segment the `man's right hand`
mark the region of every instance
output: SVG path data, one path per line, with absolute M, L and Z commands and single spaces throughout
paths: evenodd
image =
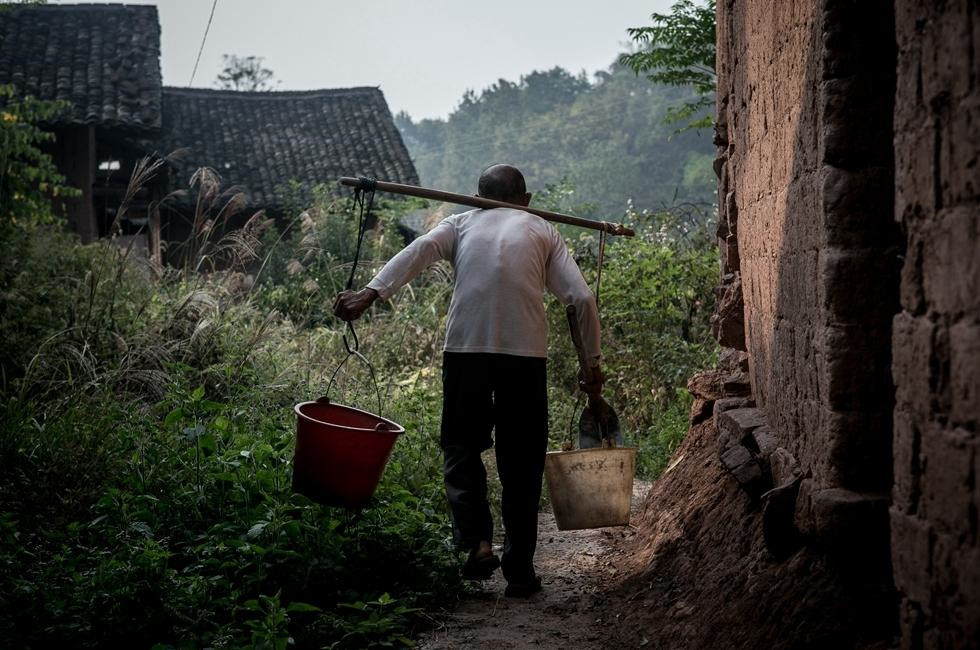
M 578 374 L 579 386 L 581 391 L 589 395 L 597 395 L 601 393 L 605 380 L 604 374 L 599 366 L 594 366 L 591 370 L 587 378 L 581 367 Z
M 358 319 L 373 303 L 379 296 L 378 292 L 372 288 L 365 288 L 356 292 L 348 290 L 340 292 L 336 297 L 333 307 L 334 315 L 343 320 L 348 322 Z

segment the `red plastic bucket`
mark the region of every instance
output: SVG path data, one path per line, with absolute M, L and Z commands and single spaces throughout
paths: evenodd
M 372 496 L 398 436 L 405 432 L 404 428 L 396 423 L 365 411 L 322 400 L 297 404 L 294 408 L 297 416 L 297 436 L 293 472 L 293 490 L 323 504 L 352 508 L 364 505 Z

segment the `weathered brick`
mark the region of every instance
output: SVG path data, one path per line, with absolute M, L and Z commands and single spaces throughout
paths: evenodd
M 881 322 L 897 311 L 898 296 L 895 290 L 893 299 L 891 287 L 897 288 L 901 263 L 896 250 L 828 248 L 820 251 L 820 281 L 824 289 L 824 305 L 832 321 L 844 323 L 869 323 Z
M 957 100 L 955 94 L 948 115 L 948 120 L 944 121 L 941 133 L 941 146 L 939 154 L 939 161 L 942 177 L 943 204 L 951 206 L 972 202 L 974 210 L 980 194 L 980 173 L 977 166 L 980 161 L 980 149 L 975 135 L 980 128 L 980 95 L 975 95 Z M 959 59 L 963 60 L 967 58 L 960 55 Z
M 921 454 L 925 470 L 922 477 L 921 514 L 935 524 L 937 532 L 955 534 L 964 529 L 970 517 L 971 507 L 975 510 L 977 504 L 973 501 L 972 482 L 976 479 L 973 475 L 973 456 L 977 444 L 966 431 L 947 431 L 934 424 L 922 431 Z
M 767 424 L 764 412 L 756 408 L 741 408 L 716 413 L 714 419 L 715 425 L 723 442 L 723 447 L 728 447 L 734 444 L 741 444 L 742 439 L 754 429 Z
M 980 647 L 980 549 L 976 545 L 968 547 L 960 546 L 953 558 L 954 570 L 958 578 L 959 590 L 957 599 L 955 622 L 963 629 L 963 637 L 966 647 Z
M 813 492 L 811 505 L 816 535 L 822 546 L 839 558 L 852 563 L 856 561 L 867 564 L 862 570 L 874 571 L 881 570 L 887 562 L 889 543 L 889 501 L 888 495 L 861 493 L 843 489 L 832 488 Z
M 890 411 L 881 412 L 859 411 L 842 412 L 838 411 L 825 411 L 822 420 L 826 441 L 825 453 L 834 482 L 843 487 L 860 492 L 889 490 L 892 485 L 892 470 L 891 449 L 893 436 Z
M 965 424 L 970 423 L 975 427 L 980 421 L 980 325 L 964 321 L 953 325 L 949 331 L 950 359 L 950 387 L 952 408 L 951 415 L 955 423 Z
M 769 456 L 768 460 L 773 483 L 777 487 L 788 483 L 801 476 L 801 472 L 799 464 L 789 451 L 781 447 L 777 447 Z
M 719 414 L 729 410 L 746 408 L 752 406 L 752 401 L 747 398 L 726 398 L 715 401 L 713 409 L 713 414 L 716 418 Z
M 778 440 L 774 431 L 767 424 L 754 429 L 749 432 L 749 437 L 751 442 L 749 446 L 756 453 L 764 458 L 768 458 L 770 454 L 774 452 L 778 446 Z
M 826 231 L 827 245 L 858 248 L 884 248 L 891 244 L 897 244 L 899 234 L 897 226 L 894 222 L 894 209 L 891 201 L 881 201 L 882 196 L 890 196 L 894 181 L 894 169 L 890 167 L 874 167 L 857 170 L 847 170 L 827 164 L 821 171 L 824 206 L 824 223 Z
M 894 437 L 893 436 L 894 483 L 892 491 L 893 508 L 900 513 L 913 514 L 917 511 L 921 488 L 921 478 L 922 468 L 920 456 L 921 438 L 918 430 L 910 414 L 904 410 L 896 410 L 893 417 Z
M 932 549 L 932 540 L 930 526 L 927 522 L 913 515 L 906 515 L 893 509 L 890 511 L 892 560 L 896 587 L 901 593 L 913 602 L 928 605 L 930 594 L 930 580 Z
M 899 649 L 904 650 L 921 650 L 923 646 L 923 630 L 924 616 L 920 604 L 914 602 L 907 598 L 903 598 L 900 604 L 899 622 L 901 635 Z
M 980 206 L 960 206 L 944 210 L 924 241 L 922 265 L 926 301 L 931 308 L 942 313 L 980 312 Z
M 890 338 L 891 323 L 889 318 L 887 324 L 877 327 L 869 323 L 864 325 L 833 325 L 822 328 L 817 346 L 821 353 L 823 362 L 819 379 L 820 393 L 826 396 L 827 404 L 832 408 L 842 410 L 872 409 L 893 399 L 894 391 L 890 375 L 891 351 L 887 345 L 881 345 Z
M 824 162 L 849 169 L 892 164 L 890 146 L 891 139 L 891 98 L 893 91 L 891 75 L 879 73 L 875 75 L 862 75 L 826 80 L 820 86 L 823 112 L 822 133 Z M 863 106 L 861 111 L 853 111 L 855 105 Z
M 892 350 L 892 374 L 896 387 L 896 403 L 908 409 L 918 417 L 927 418 L 931 411 L 931 373 L 933 353 L 933 340 L 936 327 L 931 321 L 923 317 L 916 318 L 904 311 L 893 319 Z

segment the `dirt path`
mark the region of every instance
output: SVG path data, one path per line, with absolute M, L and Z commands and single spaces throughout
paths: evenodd
M 617 612 L 603 605 L 602 587 L 617 580 L 613 544 L 634 534 L 632 527 L 558 532 L 551 510 L 539 514 L 539 542 L 535 562 L 544 587 L 542 592 L 528 599 L 513 599 L 503 597 L 505 582 L 498 571 L 493 579 L 482 583 L 482 591 L 464 600 L 440 625 L 420 638 L 418 647 L 426 650 L 510 648 L 557 648 L 596 649 L 609 647 L 608 638 L 603 632 L 606 627 L 617 623 Z M 634 514 L 650 487 L 650 482 L 635 481 L 632 501 Z

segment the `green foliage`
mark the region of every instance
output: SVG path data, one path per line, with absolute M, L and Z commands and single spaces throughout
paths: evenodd
M 716 346 L 709 330 L 709 319 L 714 307 L 712 288 L 717 281 L 717 260 L 707 225 L 708 218 L 695 206 L 686 205 L 669 212 L 629 211 L 624 219 L 638 230 L 635 238 L 614 238 L 606 245 L 599 297 L 603 329 L 602 342 L 604 370 L 607 376 L 606 397 L 617 410 L 627 442 L 639 446 L 638 476 L 649 478 L 657 476 L 687 429 L 690 398 L 683 386 L 690 375 L 715 363 Z M 573 431 L 583 404 L 574 381 L 577 361 L 567 333 L 563 306 L 554 301 L 550 302 L 551 344 L 549 362 L 551 406 L 554 446 Z M 574 257 L 590 282 L 595 286 L 598 244 L 596 235 L 581 232 L 570 241 Z
M 705 0 L 704 5 L 688 0 L 678 0 L 667 14 L 652 13 L 652 25 L 626 30 L 640 50 L 621 55 L 619 61 L 637 73 L 645 73 L 648 79 L 659 84 L 689 88 L 693 91 L 695 97 L 669 109 L 666 119 L 671 123 L 690 120 L 682 129 L 711 127 L 711 115 L 703 115 L 705 109 L 713 106 L 716 82 L 715 63 L 715 0 Z
M 32 97 L 16 98 L 13 85 L 0 85 L 0 236 L 7 235 L 12 227 L 29 225 L 39 222 L 53 222 L 52 202 L 79 195 L 78 190 L 66 186 L 65 178 L 57 170 L 50 155 L 43 150 L 44 144 L 54 141 L 54 134 L 41 128 L 40 123 L 53 120 L 68 107 L 64 102 L 41 101 Z
M 254 237 L 236 240 L 243 250 L 212 266 L 221 246 L 200 236 L 189 246 L 197 252 L 181 270 L 156 268 L 109 244 L 83 245 L 46 227 L 24 228 L 0 244 L 0 335 L 6 342 L 0 363 L 0 638 L 17 647 L 323 647 L 350 648 L 407 646 L 425 620 L 417 609 L 448 606 L 460 592 L 459 557 L 453 550 L 438 449 L 441 345 L 452 270 L 438 264 L 356 324 L 362 352 L 374 367 L 383 414 L 405 426 L 370 507 L 356 514 L 317 505 L 291 490 L 295 402 L 323 395 L 344 358 L 341 325 L 328 316 L 333 293 L 346 284 L 356 223 L 343 202 L 323 192 L 282 236 L 265 233 L 262 251 Z M 687 396 L 679 387 L 694 368 L 710 363 L 715 350 L 706 335 L 714 266 L 703 214 L 689 210 L 626 213 L 639 237 L 608 242 L 601 291 L 609 397 L 620 411 L 629 440 L 641 446 L 640 472 L 655 476 L 686 428 Z M 576 408 L 575 363 L 558 303 L 550 305 L 552 429 L 557 440 Z M 403 244 L 395 224 L 414 203 L 381 204 L 379 223 L 367 239 L 355 284 L 360 285 Z M 329 391 L 336 401 L 377 411 L 376 390 L 365 365 L 349 358 Z M 579 265 L 594 279 L 597 244 L 595 237 L 565 228 Z M 542 203 L 579 209 L 571 184 L 559 181 L 541 194 Z M 218 195 L 202 173 L 197 192 Z
M 665 209 L 679 201 L 706 203 L 713 200 L 714 181 L 708 177 L 713 149 L 709 137 L 692 132 L 675 135 L 663 122 L 669 107 L 685 100 L 687 89 L 652 85 L 621 65 L 614 65 L 590 78 L 573 75 L 561 68 L 528 74 L 515 83 L 503 80 L 479 93 L 468 92 L 447 119 L 424 119 L 416 122 L 403 112 L 395 118 L 424 184 L 464 194 L 474 193 L 479 171 L 494 162 L 509 162 L 521 168 L 531 186 L 538 188 L 566 181 L 590 200 L 581 215 L 609 220 L 624 212 L 628 200 L 645 209 Z M 690 164 L 703 168 L 703 175 L 692 175 L 686 170 Z
M 223 54 L 223 69 L 216 77 L 216 85 L 219 89 L 241 91 L 267 91 L 272 90 L 272 84 L 268 83 L 275 77 L 273 71 L 263 66 L 264 57 L 250 56 L 241 57 L 236 55 Z

